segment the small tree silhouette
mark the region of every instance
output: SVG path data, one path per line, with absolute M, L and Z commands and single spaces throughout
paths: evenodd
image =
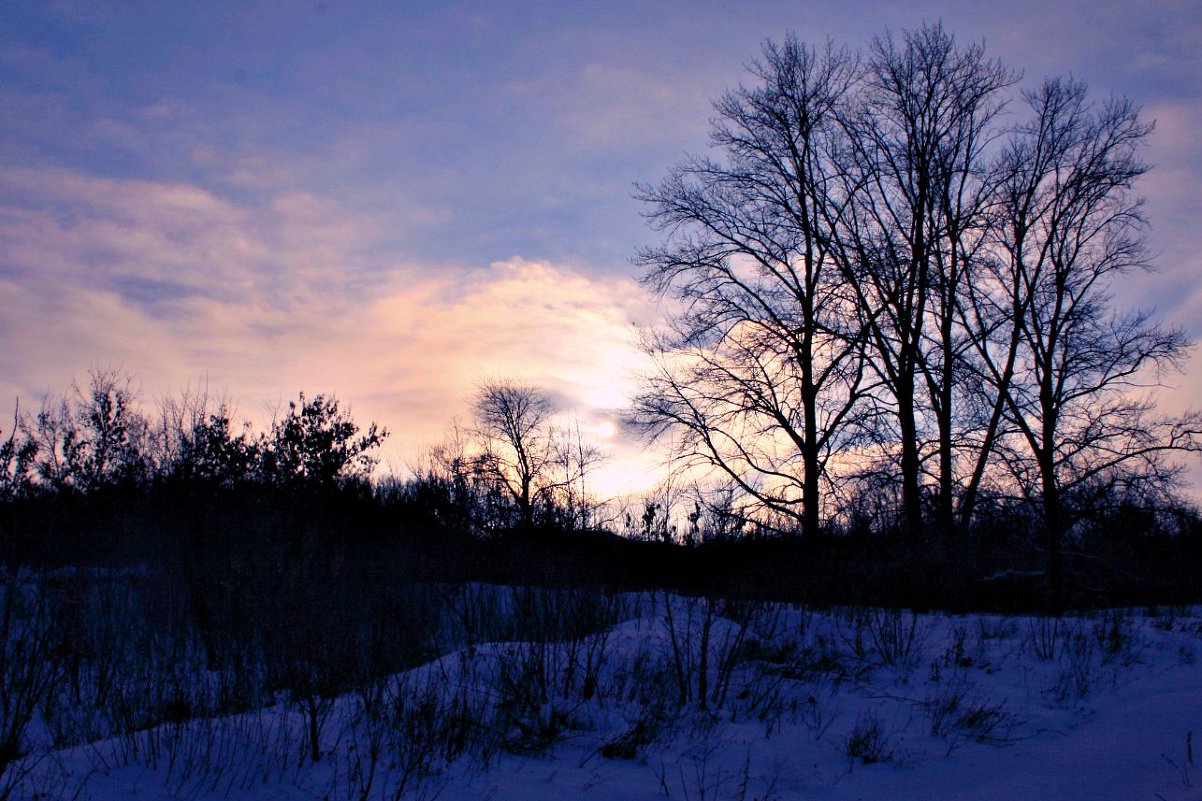
M 297 483 L 329 487 L 368 480 L 378 460 L 372 453 L 389 434 L 373 422 L 361 436 L 348 411 L 340 410 L 338 402 L 333 396 L 318 395 L 308 401 L 302 391 L 296 401 L 290 401 L 287 414 L 276 422 L 262 444 L 261 470 L 265 481 L 284 485 Z

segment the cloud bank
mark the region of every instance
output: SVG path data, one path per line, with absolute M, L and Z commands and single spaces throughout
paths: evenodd
M 516 257 L 482 266 L 375 263 L 367 246 L 375 232 L 330 201 L 309 193 L 278 194 L 262 205 L 244 205 L 194 185 L 97 178 L 60 170 L 9 169 L 0 174 L 0 292 L 7 300 L 0 335 L 8 344 L 0 357 L 0 392 L 28 403 L 93 366 L 117 365 L 141 379 L 145 403 L 201 382 L 232 395 L 244 417 L 262 420 L 269 409 L 299 392 L 332 392 L 351 404 L 359 420 L 376 419 L 394 431 L 386 458 L 400 468 L 456 419 L 467 416 L 466 400 L 480 379 L 497 376 L 518 377 L 554 391 L 563 410 L 600 431 L 627 402 L 638 357 L 633 326 L 654 314 L 647 296 L 630 278 L 595 277 L 564 266 Z

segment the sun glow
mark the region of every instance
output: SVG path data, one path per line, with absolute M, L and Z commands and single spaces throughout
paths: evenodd
M 602 420 L 593 426 L 593 433 L 596 438 L 603 440 L 608 440 L 613 438 L 617 432 L 617 426 L 612 420 Z

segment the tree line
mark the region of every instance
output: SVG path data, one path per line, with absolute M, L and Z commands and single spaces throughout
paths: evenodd
M 904 532 L 958 532 L 996 513 L 1035 516 L 1043 530 L 1052 584 L 1056 586 L 1064 538 L 1080 512 L 1113 497 L 1163 503 L 1181 466 L 1173 454 L 1199 450 L 1202 415 L 1159 415 L 1149 391 L 1186 356 L 1188 342 L 1181 329 L 1159 324 L 1150 312 L 1121 312 L 1112 301 L 1117 279 L 1149 270 L 1145 215 L 1134 183 L 1148 168 L 1139 155 L 1153 127 L 1127 98 L 1092 98 L 1083 82 L 1056 77 L 1022 89 L 1017 74 L 976 44 L 961 45 L 938 24 L 874 38 L 864 51 L 809 46 L 792 37 L 768 43 L 749 69 L 754 82 L 730 91 L 714 104 L 710 153 L 682 160 L 661 182 L 636 189 L 648 219 L 665 237 L 638 255 L 643 282 L 675 308 L 668 324 L 648 335 L 645 346 L 658 365 L 635 402 L 634 417 L 648 435 L 672 438 L 680 463 L 734 485 L 748 514 L 768 526 L 811 534 L 857 522 Z
M 143 411 L 131 377 L 111 368 L 93 370 L 85 387 L 74 381 L 62 396 L 46 396 L 36 414 L 22 414 L 18 402 L 7 438 L 0 446 L 0 501 L 43 495 L 87 495 L 115 489 L 132 489 L 159 483 L 188 483 L 226 488 L 248 484 L 331 488 L 368 482 L 378 460 L 374 453 L 389 433 L 373 423 L 363 431 L 333 396 L 299 394 L 282 413 L 277 413 L 266 431 L 255 433 L 249 423 L 234 423 L 229 403 L 192 390 L 163 400 L 157 418 Z
M 363 430 L 336 397 L 301 393 L 261 431 L 233 420 L 229 404 L 195 392 L 162 399 L 155 414 L 138 403 L 132 377 L 100 369 L 62 395 L 47 398 L 37 412 L 20 413 L 0 445 L 0 564 L 70 568 L 101 564 L 139 565 L 173 574 L 201 631 L 215 643 L 247 634 L 237 628 L 260 612 L 292 603 L 280 613 L 303 618 L 330 586 L 372 580 L 372 594 L 414 582 L 473 581 L 591 587 L 673 587 L 689 593 L 725 593 L 826 603 L 881 603 L 956 608 L 1033 609 L 1047 568 L 1033 519 L 1017 511 L 979 518 L 965 537 L 933 539 L 856 520 L 828 524 L 818 538 L 758 517 L 736 485 L 691 485 L 678 476 L 638 497 L 603 501 L 590 490 L 591 473 L 603 456 L 576 425 L 564 425 L 549 393 L 531 384 L 500 378 L 482 381 L 470 399 L 472 418 L 426 452 L 408 476 L 372 473 L 385 431 L 373 422 Z M 1072 605 L 1196 598 L 1200 521 L 1189 507 L 1116 494 L 1099 500 L 1074 531 L 1065 600 Z
M 577 425 L 562 425 L 547 391 L 519 380 L 497 378 L 481 381 L 470 401 L 472 420 L 468 426 L 453 425 L 444 441 L 428 449 L 407 477 L 378 474 L 378 451 L 390 432 L 373 422 L 362 428 L 334 395 L 300 393 L 260 431 L 235 419 L 230 403 L 197 390 L 161 399 L 156 413 L 147 411 L 139 401 L 132 377 L 110 368 L 91 371 L 85 384 L 74 381 L 64 394 L 46 396 L 36 412 L 22 412 L 19 402 L 0 448 L 0 503 L 62 501 L 187 493 L 204 495 L 257 494 L 360 495 L 383 511 L 388 506 L 417 526 L 422 518 L 432 526 L 468 536 L 488 537 L 515 530 L 549 529 L 575 531 L 599 526 L 598 503 L 587 485 L 591 470 L 601 462 L 602 454 Z

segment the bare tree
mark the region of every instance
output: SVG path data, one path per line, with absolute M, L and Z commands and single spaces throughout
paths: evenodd
M 478 434 L 484 450 L 479 461 L 484 472 L 504 488 L 517 506 L 521 524 L 526 527 L 533 525 L 536 496 L 542 487 L 554 460 L 554 451 L 549 425 L 554 409 L 550 399 L 543 391 L 529 384 L 497 379 L 486 381 L 480 385 L 473 400 L 473 408 Z
M 223 486 L 227 487 L 252 478 L 260 461 L 259 443 L 252 433 L 250 423 L 246 420 L 239 426 L 234 423 L 231 402 L 223 397 L 212 398 L 205 387 L 194 390 L 189 387 L 178 396 L 166 396 L 160 400 L 160 412 L 152 433 L 153 457 L 160 475 L 177 480 L 198 482 L 214 487 Z
M 1156 415 L 1147 390 L 1158 383 L 1165 370 L 1179 367 L 1189 345 L 1181 330 L 1154 325 L 1148 312 L 1121 314 L 1111 309 L 1111 282 L 1118 276 L 1147 269 L 1141 200 L 1130 192 L 1135 180 L 1146 171 L 1138 152 L 1151 130 L 1128 100 L 1112 98 L 1100 104 L 1091 102 L 1082 83 L 1052 79 L 1026 97 L 1034 118 L 1019 129 L 1004 156 L 1005 180 L 1000 186 L 999 259 L 996 274 L 1001 307 L 1008 310 L 1009 347 L 995 352 L 979 341 L 978 350 L 1021 441 L 1029 453 L 1031 470 L 1012 470 L 1022 490 L 1041 506 L 1046 537 L 1048 586 L 1053 609 L 1060 609 L 1063 540 L 1067 525 L 1065 500 L 1079 490 L 1122 482 L 1164 483 L 1172 478 L 1173 466 L 1164 460 L 1170 453 L 1202 447 L 1202 414 L 1171 418 Z
M 36 470 L 43 485 L 56 491 L 64 490 L 91 491 L 103 486 L 144 480 L 149 466 L 146 457 L 149 427 L 138 406 L 132 378 L 110 368 L 91 370 L 86 390 L 73 381 L 69 392 L 61 398 L 46 397 L 35 419 L 22 419 L 22 428 L 26 436 L 36 447 Z
M 872 352 L 869 362 L 883 384 L 897 424 L 892 433 L 899 455 L 905 523 L 912 532 L 923 525 L 922 478 L 925 471 L 935 473 L 937 524 L 945 530 L 952 529 L 958 433 L 955 429 L 962 378 L 960 368 L 967 341 L 960 331 L 958 304 L 986 232 L 987 176 L 983 174 L 983 153 L 996 134 L 990 125 L 1003 106 L 1001 92 L 1015 80 L 1008 69 L 986 58 L 982 45 L 960 48 L 939 23 L 905 33 L 900 44 L 890 35 L 875 38 L 860 86 L 859 103 L 847 123 L 851 145 L 847 183 L 853 200 L 844 230 L 856 247 L 843 250 L 856 258 L 844 266 L 859 294 L 859 309 L 867 324 Z M 935 470 L 924 470 L 923 439 L 933 436 Z
M 547 520 L 569 529 L 587 525 L 593 504 L 587 490 L 587 475 L 603 460 L 600 451 L 584 437 L 579 425 L 568 427 L 556 425 L 553 420 L 557 410 L 546 392 L 533 385 L 506 379 L 493 379 L 481 383 L 473 399 L 476 431 L 482 450 L 476 459 L 477 470 L 493 485 L 501 488 L 517 508 L 520 526 L 530 528 L 536 521 L 536 512 L 543 510 Z
M 582 430 L 581 424 L 577 421 L 570 426 L 560 426 L 551 430 L 551 448 L 554 480 L 547 493 L 547 501 L 559 514 L 561 526 L 568 529 L 585 529 L 595 524 L 594 515 L 597 506 L 589 489 L 588 481 L 590 473 L 606 459 L 598 447 L 589 441 Z
M 839 245 L 831 225 L 843 215 L 844 196 L 840 194 L 841 154 L 845 149 L 837 119 L 855 74 L 855 60 L 830 46 L 820 53 L 790 37 L 781 45 L 765 44 L 762 59 L 749 67 L 758 84 L 730 92 L 718 102 L 711 138 L 723 161 L 693 156 L 678 166 L 658 186 L 640 186 L 637 192 L 653 225 L 669 233 L 666 243 L 639 254 L 644 284 L 681 302 L 669 329 L 646 343 L 658 366 L 635 403 L 635 420 L 651 435 L 675 434 L 686 463 L 714 469 L 758 502 L 763 512 L 813 534 L 822 527 L 822 483 L 833 480 L 831 457 L 849 448 L 858 434 L 858 405 L 867 390 L 853 295 L 832 249 Z
M 0 445 L 0 501 L 13 499 L 29 492 L 32 486 L 37 449 L 37 443 L 20 431 L 21 423 L 19 399 L 14 405 L 13 423 L 7 438 Z
M 463 533 L 470 532 L 483 523 L 479 515 L 480 491 L 472 433 L 466 430 L 455 419 L 442 440 L 428 448 L 419 461 L 410 467 L 414 479 L 406 485 L 415 501 L 448 530 Z

